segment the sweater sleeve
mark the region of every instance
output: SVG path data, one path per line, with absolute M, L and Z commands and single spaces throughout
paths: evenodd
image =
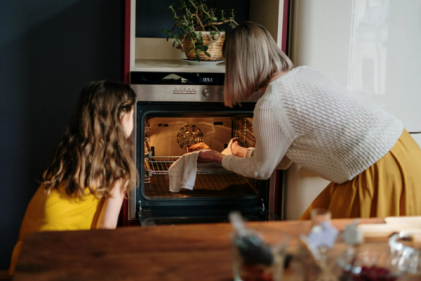
M 292 160 L 291 160 L 285 155 L 278 165 L 277 165 L 276 169 L 283 170 L 284 170 L 288 169 L 291 164 L 292 164 Z M 251 147 L 247 148 L 244 158 L 245 156 L 245 158 L 249 157 L 253 157 L 254 156 L 254 152 L 255 148 L 254 147 Z
M 256 141 L 256 146 L 254 150 L 248 149 L 245 159 L 231 155 L 225 156 L 222 162 L 222 166 L 226 169 L 246 177 L 258 179 L 268 179 L 274 170 L 284 157 L 292 141 L 284 131 L 280 125 L 281 123 L 276 120 L 277 114 L 275 114 L 275 110 L 282 110 L 280 109 L 275 109 L 269 99 L 261 99 L 256 105 L 253 121 L 253 129 Z

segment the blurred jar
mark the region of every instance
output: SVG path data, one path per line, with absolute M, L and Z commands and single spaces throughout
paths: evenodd
M 277 243 L 270 244 L 266 244 L 260 234 L 252 230 L 248 229 L 250 237 L 260 237 L 257 240 L 253 239 L 245 242 L 240 240 L 234 233 L 231 234 L 232 256 L 233 275 L 235 281 L 283 281 L 283 276 L 284 264 L 287 253 L 287 247 L 290 240 L 290 236 L 284 233 L 279 233 L 277 240 Z M 239 247 L 239 243 L 241 244 L 250 243 L 252 249 L 250 249 L 247 254 L 243 249 Z M 272 256 L 271 264 L 268 262 L 267 255 L 268 251 Z M 259 247 L 265 247 L 263 251 L 259 250 Z M 247 257 L 247 255 L 252 255 L 252 257 Z

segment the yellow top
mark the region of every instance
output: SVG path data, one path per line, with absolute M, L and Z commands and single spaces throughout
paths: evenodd
M 8 272 L 12 275 L 19 255 L 22 242 L 25 236 L 31 233 L 41 231 L 53 231 L 80 230 L 95 229 L 100 212 L 103 204 L 103 200 L 92 195 L 87 187 L 85 190 L 86 197 L 82 198 L 73 197 L 66 194 L 64 182 L 56 189 L 51 190 L 50 194 L 46 194 L 44 185 L 40 186 L 27 207 L 20 230 L 18 242 L 15 247 L 12 256 L 11 264 Z

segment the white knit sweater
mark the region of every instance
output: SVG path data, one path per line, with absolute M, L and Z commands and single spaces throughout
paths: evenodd
M 359 99 L 327 76 L 308 67 L 297 67 L 269 84 L 264 94 L 257 102 L 254 110 L 253 125 L 257 147 L 249 149 L 245 158 L 228 155 L 223 159 L 222 164 L 224 168 L 244 176 L 259 179 L 268 179 L 276 167 L 285 169 L 294 162 L 326 179 L 336 183 L 342 183 L 352 179 L 384 156 L 396 143 L 403 131 L 403 124 L 392 115 L 375 105 Z

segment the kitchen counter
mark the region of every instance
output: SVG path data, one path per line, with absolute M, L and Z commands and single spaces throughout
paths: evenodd
M 113 230 L 74 231 L 64 232 L 41 232 L 28 235 L 24 241 L 14 280 L 129 280 L 232 280 L 231 253 L 230 243 L 228 238 L 232 228 L 228 222 L 217 224 L 205 224 L 147 227 L 130 227 Z M 288 233 L 292 238 L 289 244 L 289 252 L 295 253 L 297 246 L 297 238 L 299 234 L 308 232 L 310 228 L 310 221 L 278 221 L 274 222 L 251 222 L 247 225 L 262 233 L 267 242 L 275 242 L 280 231 Z M 332 220 L 332 224 L 340 230 L 354 220 Z M 384 223 L 384 219 L 363 219 L 360 223 Z M 289 276 L 288 280 L 297 280 L 296 272 L 285 272 Z

